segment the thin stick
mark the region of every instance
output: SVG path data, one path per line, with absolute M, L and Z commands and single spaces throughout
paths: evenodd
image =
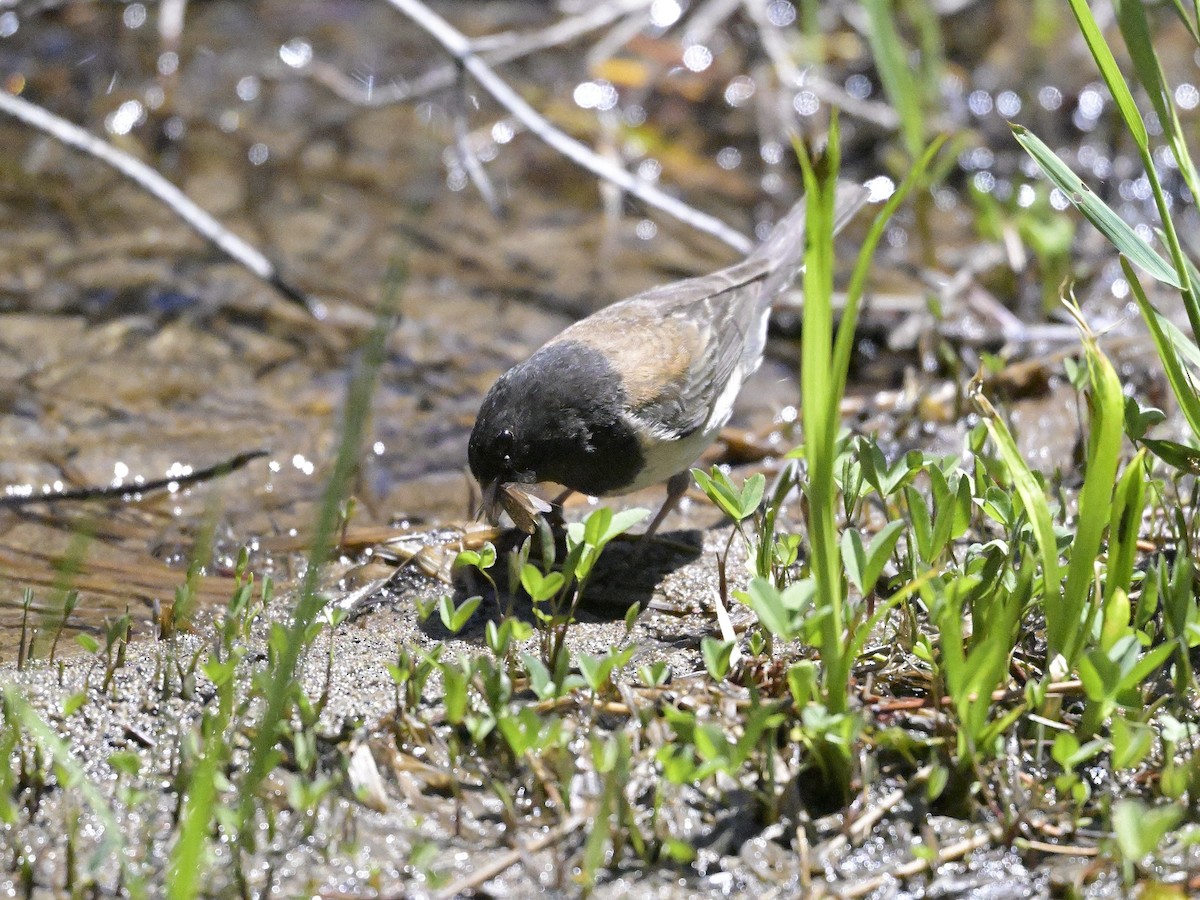
M 472 49 L 486 58 L 489 63 L 495 64 L 512 61 L 538 51 L 565 44 L 589 32 L 597 30 L 631 13 L 648 8 L 651 4 L 650 0 L 614 0 L 606 3 L 598 4 L 582 13 L 564 18 L 542 29 L 528 33 L 506 32 L 479 37 L 471 41 Z
M 1058 855 L 1088 857 L 1095 857 L 1099 855 L 1099 849 L 1095 847 L 1077 845 L 1057 844 L 1036 840 L 1017 838 L 1013 843 L 1019 847 L 1050 855 Z
M 177 51 L 180 45 L 183 31 L 187 5 L 187 0 L 163 0 L 159 7 L 158 22 L 160 39 L 164 48 L 173 51 Z
M 948 862 L 960 859 L 994 841 L 998 841 L 1002 833 L 999 827 L 992 827 L 973 837 L 962 840 L 943 848 L 934 860 L 917 859 L 900 865 L 873 877 L 847 886 L 839 886 L 836 890 L 836 896 L 843 898 L 856 898 L 869 895 L 883 887 L 891 880 L 902 881 L 915 876 L 927 870 L 932 870 Z
M 418 0 L 386 0 L 389 4 L 410 18 L 443 46 L 499 104 L 524 123 L 529 130 L 551 147 L 587 171 L 615 184 L 643 202 L 702 232 L 712 235 L 742 253 L 747 253 L 754 247 L 751 240 L 719 219 L 691 207 L 601 156 L 555 127 L 491 69 L 472 49 L 468 38 Z
M 136 158 L 74 124 L 25 99 L 0 90 L 0 111 L 11 116 L 67 145 L 94 157 L 119 172 L 167 206 L 189 226 L 227 256 L 273 287 L 291 301 L 304 307 L 317 319 L 326 318 L 325 306 L 283 279 L 274 263 L 259 251 L 225 227 L 158 172 Z
M 520 861 L 524 853 L 531 853 L 545 849 L 581 827 L 586 819 L 575 815 L 543 835 L 520 848 L 510 850 L 466 875 L 439 890 L 435 896 L 439 898 L 452 898 L 477 888 L 491 879 L 503 873 L 506 869 Z
M 490 64 L 497 65 L 513 61 L 538 51 L 565 44 L 650 5 L 650 0 L 617 0 L 594 7 L 581 14 L 562 19 L 546 28 L 529 33 L 506 32 L 477 38 L 471 41 L 471 48 Z M 383 106 L 418 99 L 451 86 L 455 82 L 457 65 L 453 64 L 437 67 L 412 80 L 379 85 L 350 77 L 327 63 L 314 61 L 308 70 L 312 78 L 348 102 L 371 107 Z
M 0 498 L 0 508 L 22 508 L 33 504 L 113 498 L 122 498 L 166 488 L 172 485 L 180 487 L 223 476 L 243 467 L 251 461 L 268 455 L 268 451 L 259 449 L 242 453 L 214 465 L 179 476 L 169 477 L 138 483 L 83 488 L 47 494 L 9 495 Z
M 460 76 L 455 86 L 452 107 L 456 149 L 460 165 L 473 183 L 494 217 L 502 219 L 504 211 L 493 185 L 470 141 L 466 96 L 466 84 L 465 71 L 456 65 Z
M 783 30 L 771 24 L 768 18 L 766 0 L 744 0 L 744 7 L 757 28 L 760 42 L 775 71 L 781 87 L 793 89 L 803 84 L 804 76 L 792 58 L 787 45 L 783 38 Z

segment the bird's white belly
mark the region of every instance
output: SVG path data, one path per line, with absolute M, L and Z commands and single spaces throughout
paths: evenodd
M 704 427 L 684 438 L 662 437 L 653 434 L 640 440 L 645 464 L 633 483 L 619 492 L 623 494 L 661 483 L 692 465 L 704 452 L 731 417 L 733 406 L 744 381 L 761 364 L 761 355 L 755 355 L 748 366 L 739 366 L 715 402 Z M 764 315 L 762 328 L 764 340 L 766 319 Z M 645 436 L 645 428 L 639 431 Z
M 720 429 L 718 425 L 717 428 L 700 430 L 684 438 L 675 440 L 663 440 L 652 438 L 643 442 L 642 451 L 646 464 L 631 484 L 618 493 L 628 493 L 661 483 L 692 465 L 712 442 Z

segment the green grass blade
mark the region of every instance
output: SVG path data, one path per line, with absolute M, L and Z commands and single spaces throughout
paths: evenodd
M 1195 42 L 1200 46 L 1200 29 L 1197 24 L 1200 19 L 1200 4 L 1198 4 L 1195 13 L 1197 17 L 1197 21 L 1193 21 L 1186 10 L 1183 5 L 1182 0 L 1171 0 L 1180 20 L 1182 21 Z
M 1117 485 L 1109 527 L 1108 556 L 1104 593 L 1104 600 L 1106 604 L 1119 587 L 1129 593 L 1137 551 L 1137 544 L 1145 501 L 1145 491 L 1149 473 L 1146 461 L 1147 451 L 1142 448 L 1127 465 Z
M 983 415 L 988 432 L 1012 478 L 1014 488 L 1024 507 L 1032 528 L 1042 564 L 1044 587 L 1044 602 L 1051 659 L 1062 649 L 1064 627 L 1061 616 L 1061 568 L 1049 508 L 1041 486 L 1023 458 L 1009 429 L 985 397 L 977 395 L 975 401 Z
M 912 167 L 904 180 L 875 216 L 862 245 L 846 294 L 845 306 L 838 329 L 831 370 L 836 383 L 830 399 L 836 410 L 845 391 L 845 386 L 866 279 L 876 249 L 892 216 L 917 184 L 921 182 L 932 161 L 944 144 L 947 136 L 941 134 L 928 145 Z
M 78 791 L 99 822 L 101 837 L 88 863 L 90 871 L 94 872 L 113 856 L 121 852 L 123 836 L 109 803 L 95 783 L 90 780 L 83 766 L 71 752 L 69 745 L 48 725 L 15 687 L 5 686 L 2 693 L 6 727 L 19 726 L 35 740 L 60 772 L 60 788 L 69 791 Z
M 1193 197 L 1200 197 L 1200 177 L 1192 160 L 1175 104 L 1158 55 L 1153 45 L 1143 0 L 1114 0 L 1119 25 L 1139 80 L 1146 91 L 1163 127 L 1164 134 L 1174 154 L 1180 173 Z
M 826 613 L 820 622 L 825 704 L 833 714 L 847 711 L 848 703 L 849 660 L 844 635 L 844 591 L 836 522 L 837 499 L 834 476 L 838 402 L 829 402 L 834 383 L 830 369 L 832 353 L 833 227 L 839 156 L 838 123 L 836 113 L 831 118 L 828 147 L 824 158 L 815 164 L 802 144 L 795 142 L 803 173 L 807 199 L 807 244 L 805 256 L 803 329 L 801 382 L 805 454 L 808 465 L 809 534 L 812 572 L 817 588 L 817 604 Z
M 900 117 L 902 138 L 910 158 L 915 159 L 921 154 L 925 130 L 920 88 L 908 60 L 908 53 L 896 29 L 894 4 L 889 0 L 866 0 L 863 4 L 868 16 L 868 38 L 885 93 Z
M 1147 129 L 1117 62 L 1085 0 L 1069 0 L 1080 29 L 1104 80 L 1120 112 L 1132 137 L 1139 148 L 1146 150 L 1149 141 Z
M 1195 386 L 1183 365 L 1172 340 L 1164 329 L 1163 322 L 1158 313 L 1150 303 L 1127 259 L 1122 256 L 1121 263 L 1127 281 L 1130 285 L 1136 301 L 1149 330 L 1170 385 L 1182 412 L 1195 438 L 1200 441 L 1200 400 L 1197 396 Z
M 308 563 L 293 616 L 276 667 L 266 688 L 264 708 L 253 744 L 245 777 L 241 785 L 242 803 L 240 814 L 243 827 L 250 827 L 256 805 L 258 787 L 275 763 L 279 728 L 287 722 L 297 667 L 307 644 L 307 633 L 325 604 L 325 598 L 317 591 L 323 565 L 330 557 L 341 507 L 351 488 L 368 422 L 377 373 L 384 360 L 385 344 L 404 278 L 399 266 L 389 272 L 377 321 L 365 344 L 359 369 L 347 392 L 338 453 L 318 511 Z
M 1164 128 L 1170 128 L 1172 116 L 1171 112 L 1172 104 L 1161 66 L 1152 45 L 1143 2 L 1136 0 L 1113 0 L 1118 23 L 1138 79 L 1145 90 Z
M 184 900 L 198 896 L 200 889 L 200 881 L 206 876 L 207 862 L 206 856 L 213 812 L 217 802 L 217 767 L 223 760 L 223 754 L 213 745 L 218 739 L 210 734 L 204 753 L 189 774 L 186 800 L 177 838 L 172 854 L 168 893 L 171 900 Z
M 1200 350 L 1184 333 L 1180 328 L 1156 310 L 1154 314 L 1158 325 L 1163 331 L 1179 355 L 1181 363 L 1189 367 L 1194 371 L 1189 372 L 1189 377 L 1194 377 L 1195 373 L 1200 370 Z
M 1125 122 L 1126 126 L 1138 149 L 1162 223 L 1176 276 L 1170 283 L 1181 290 L 1194 338 L 1200 341 L 1200 295 L 1190 280 L 1186 259 L 1171 217 L 1171 212 L 1154 164 L 1145 123 L 1133 100 L 1130 90 L 1085 0 L 1070 0 L 1071 6 L 1088 46 Z M 1148 71 L 1146 87 L 1153 97 L 1160 72 L 1156 54 L 1147 37 L 1139 39 L 1135 22 L 1132 29 L 1135 40 L 1141 43 L 1130 51 L 1140 58 L 1140 66 Z M 1137 17 L 1127 9 L 1126 16 L 1132 23 Z M 1140 261 L 1130 253 L 1131 260 L 1140 265 Z M 1170 128 L 1170 121 L 1164 121 L 1164 127 Z M 1181 155 L 1188 158 L 1185 147 Z M 1122 252 L 1129 252 L 1119 245 Z
M 1058 187 L 1085 217 L 1126 257 L 1153 278 L 1172 287 L 1182 290 L 1182 282 L 1176 270 L 1168 263 L 1104 202 L 1042 141 L 1022 126 L 1011 125 L 1015 138 L 1030 155 L 1054 185 Z
M 1084 610 L 1094 583 L 1095 564 L 1111 513 L 1124 425 L 1124 397 L 1117 373 L 1101 350 L 1077 308 L 1069 307 L 1080 326 L 1090 382 L 1087 399 L 1089 410 L 1087 464 L 1084 483 L 1079 498 L 1079 510 L 1062 603 L 1060 636 L 1057 648 L 1071 664 L 1080 650 L 1092 612 Z

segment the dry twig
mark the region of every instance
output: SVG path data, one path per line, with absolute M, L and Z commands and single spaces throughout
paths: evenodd
M 283 278 L 276 265 L 258 250 L 229 230 L 163 176 L 145 163 L 76 125 L 25 99 L 0 90 L 0 111 L 56 139 L 101 161 L 133 182 L 163 203 L 194 230 L 227 256 L 273 287 L 291 301 L 304 307 L 316 318 L 325 319 L 326 307 Z
M 584 825 L 587 820 L 582 817 L 574 816 L 524 846 L 506 852 L 468 874 L 441 889 L 435 896 L 439 898 L 452 898 L 476 889 L 521 860 L 525 854 L 541 851 L 561 840 Z
M 0 498 L 0 508 L 21 508 L 35 504 L 69 501 L 82 501 L 132 497 L 167 488 L 173 485 L 177 488 L 227 475 L 252 461 L 268 454 L 267 450 L 255 450 L 238 454 L 217 464 L 183 474 L 147 481 L 85 488 L 41 494 L 10 494 Z
M 489 65 L 474 51 L 468 38 L 418 0 L 386 0 L 389 4 L 410 18 L 437 40 L 490 95 L 545 143 L 590 173 L 613 183 L 643 202 L 702 232 L 712 235 L 742 253 L 748 253 L 753 247 L 751 240 L 716 217 L 693 208 L 603 157 L 554 126 L 491 69 Z
M 650 5 L 650 0 L 613 0 L 597 5 L 585 12 L 565 18 L 543 29 L 527 33 L 506 32 L 473 39 L 470 43 L 472 50 L 489 64 L 496 65 L 514 61 L 542 50 L 566 44 L 590 32 L 604 27 Z M 356 105 L 378 107 L 416 100 L 452 86 L 457 78 L 457 64 L 450 64 L 437 67 L 416 78 L 379 85 L 372 80 L 349 76 L 328 63 L 313 61 L 306 70 L 310 77 L 340 98 Z
M 1002 830 L 997 826 L 992 826 L 977 835 L 957 842 L 941 849 L 934 860 L 915 859 L 875 876 L 845 887 L 840 886 L 835 889 L 835 895 L 842 898 L 857 898 L 872 894 L 884 887 L 892 880 L 902 881 L 920 874 L 928 870 L 932 871 L 948 862 L 957 860 L 1001 838 Z

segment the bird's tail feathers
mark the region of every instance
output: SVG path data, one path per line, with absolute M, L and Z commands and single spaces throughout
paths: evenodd
M 807 213 L 806 198 L 801 198 L 775 226 L 767 240 L 754 251 L 748 259 L 749 263 L 759 263 L 768 274 L 768 283 L 761 296 L 766 303 L 772 302 L 776 294 L 788 286 L 802 266 L 805 248 L 804 238 Z M 847 181 L 838 181 L 834 202 L 834 234 L 840 232 L 867 202 L 868 190 L 861 185 Z

